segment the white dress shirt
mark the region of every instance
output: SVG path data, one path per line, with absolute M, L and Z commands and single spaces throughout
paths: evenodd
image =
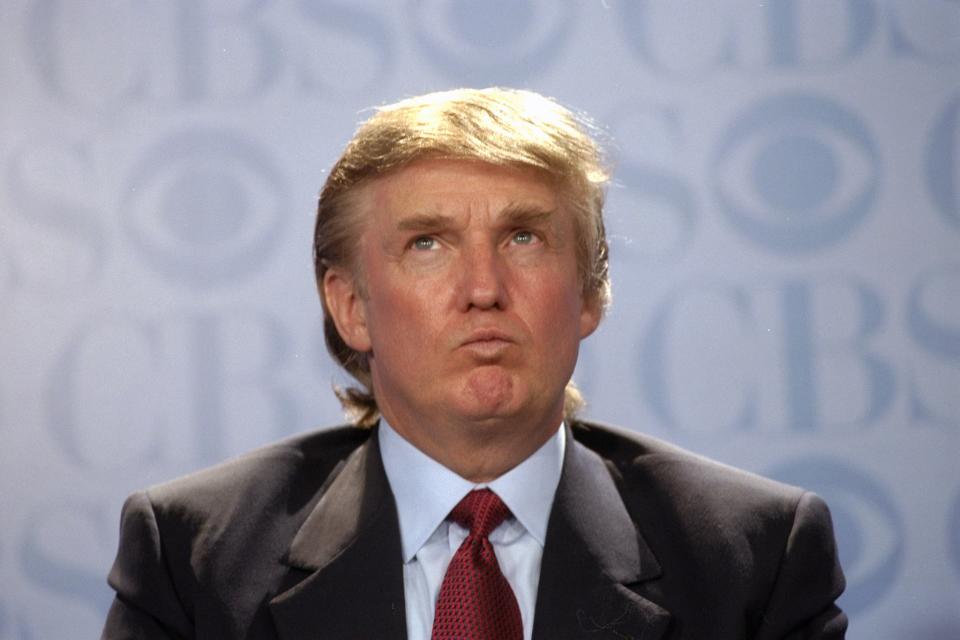
M 545 536 L 553 499 L 560 477 L 565 445 L 565 432 L 561 424 L 554 435 L 539 449 L 517 466 L 489 483 L 477 484 L 463 478 L 422 452 L 397 433 L 385 420 L 380 419 L 379 442 L 385 471 L 396 501 L 401 536 L 407 633 L 409 640 L 430 640 L 435 605 L 448 564 L 469 532 L 458 524 L 446 521 L 446 517 L 465 495 L 475 489 L 488 487 L 502 499 L 513 515 L 493 531 L 489 537 L 502 571 L 516 596 L 521 615 L 525 640 L 530 640 Z

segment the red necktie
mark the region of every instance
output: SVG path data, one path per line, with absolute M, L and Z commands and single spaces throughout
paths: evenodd
M 432 632 L 432 640 L 523 640 L 523 630 L 519 608 L 511 587 L 501 571 L 488 535 L 511 514 L 509 510 L 495 493 L 487 489 L 471 491 L 451 512 L 449 519 L 468 529 L 469 534 L 451 560 L 440 588 Z

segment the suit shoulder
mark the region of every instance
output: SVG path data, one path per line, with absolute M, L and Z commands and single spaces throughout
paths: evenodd
M 370 430 L 349 426 L 342 426 L 300 434 L 258 448 L 215 465 L 148 488 L 145 492 L 155 509 L 202 514 L 242 507 L 255 508 L 257 503 L 275 500 L 285 495 L 288 500 L 298 497 L 289 494 L 306 491 L 311 496 L 322 486 L 341 461 L 370 437 Z
M 728 513 L 756 512 L 760 510 L 773 508 L 784 512 L 784 517 L 789 517 L 805 492 L 801 489 L 719 462 L 650 436 L 599 423 L 579 421 L 572 425 L 574 438 L 602 457 L 626 492 L 645 493 L 649 499 L 659 495 L 672 504 L 695 504 L 704 509 L 716 504 Z

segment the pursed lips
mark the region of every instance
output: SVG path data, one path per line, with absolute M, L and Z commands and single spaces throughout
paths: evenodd
M 485 328 L 473 331 L 460 343 L 464 345 L 476 342 L 498 341 L 511 342 L 515 342 L 508 333 L 496 328 Z
M 492 328 L 486 328 L 477 330 L 472 332 L 461 342 L 460 347 L 465 348 L 478 355 L 490 357 L 498 355 L 503 350 L 516 342 L 509 334 L 501 330 Z

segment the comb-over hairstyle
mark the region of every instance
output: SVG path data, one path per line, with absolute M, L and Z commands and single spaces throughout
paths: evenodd
M 610 301 L 607 242 L 602 214 L 604 190 L 609 178 L 600 147 L 590 135 L 591 123 L 550 99 L 530 91 L 499 88 L 461 89 L 421 95 L 379 108 L 367 121 L 363 122 L 332 169 L 320 193 L 314 236 L 313 254 L 316 278 L 323 308 L 325 340 L 330 353 L 361 385 L 337 390 L 337 396 L 358 425 L 371 426 L 379 416 L 367 355 L 350 348 L 339 335 L 327 306 L 322 284 L 326 271 L 334 266 L 350 272 L 363 296 L 363 271 L 355 256 L 365 222 L 354 201 L 360 185 L 422 159 L 472 160 L 498 166 L 537 171 L 554 184 L 576 221 L 578 273 L 585 302 L 604 310 Z M 572 380 L 565 390 L 564 414 L 569 417 L 584 403 Z

